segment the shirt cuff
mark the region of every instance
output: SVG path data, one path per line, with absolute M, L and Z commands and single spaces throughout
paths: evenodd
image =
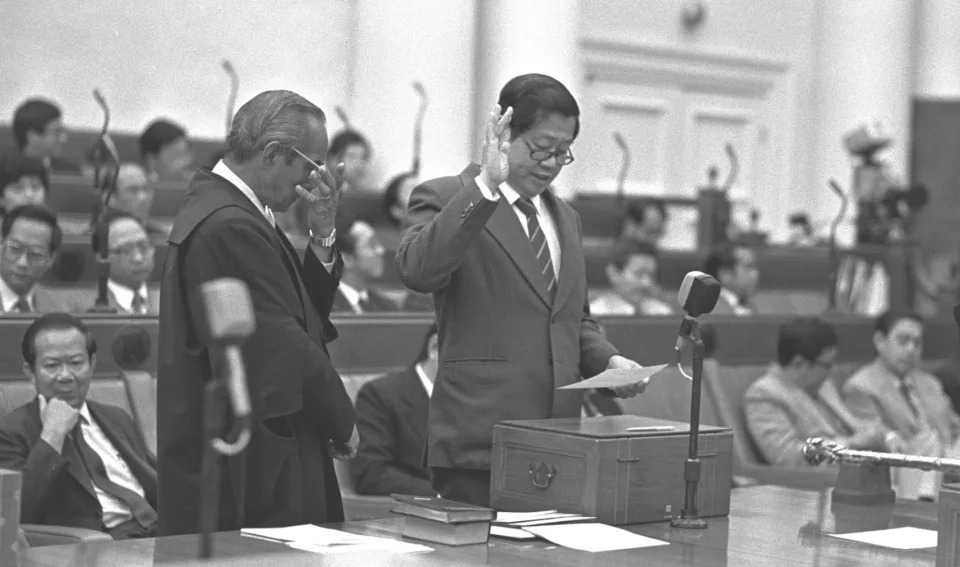
M 490 201 L 498 201 L 500 196 L 499 192 L 494 192 L 482 181 L 479 175 L 474 179 L 480 191 L 484 198 Z

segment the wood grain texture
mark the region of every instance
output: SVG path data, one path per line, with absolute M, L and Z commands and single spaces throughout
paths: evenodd
M 930 503 L 902 502 L 882 507 L 830 506 L 828 494 L 773 487 L 755 487 L 733 491 L 729 517 L 709 518 L 706 531 L 680 531 L 664 522 L 627 527 L 631 531 L 670 542 L 669 546 L 591 554 L 563 548 L 542 541 L 515 542 L 492 537 L 488 544 L 454 548 L 436 545 L 433 552 L 408 555 L 335 554 L 320 557 L 272 543 L 241 537 L 238 532 L 219 533 L 215 538 L 215 558 L 202 565 L 219 567 L 324 565 L 330 567 L 370 565 L 393 567 L 445 565 L 459 567 L 482 565 L 536 567 L 596 567 L 634 565 L 704 567 L 805 566 L 897 566 L 908 567 L 932 565 L 936 556 L 933 549 L 898 551 L 832 538 L 828 534 L 907 526 L 936 530 L 937 505 Z M 83 567 L 178 565 L 196 564 L 197 539 L 194 535 L 165 538 L 34 548 L 22 555 L 22 567 L 58 567 L 64 565 Z M 400 539 L 402 519 L 393 518 L 329 526 L 355 533 Z

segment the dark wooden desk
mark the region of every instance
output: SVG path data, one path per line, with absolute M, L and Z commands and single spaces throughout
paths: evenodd
M 931 566 L 935 558 L 935 549 L 904 551 L 887 549 L 831 538 L 830 534 L 908 526 L 936 530 L 936 505 L 928 503 L 902 502 L 890 506 L 868 507 L 847 506 L 831 509 L 827 494 L 767 486 L 735 490 L 729 517 L 708 520 L 709 527 L 703 531 L 680 531 L 664 523 L 630 526 L 631 531 L 670 542 L 670 546 L 590 554 L 558 547 L 542 541 L 518 542 L 492 537 L 488 544 L 455 548 L 433 545 L 434 552 L 404 555 L 334 554 L 320 556 L 245 537 L 236 532 L 218 533 L 215 541 L 216 559 L 208 562 L 196 562 L 197 538 L 192 536 L 34 548 L 24 553 L 22 567 L 50 567 L 68 565 L 79 567 L 176 565 L 237 566 L 298 566 L 302 565 L 349 566 L 380 565 L 384 566 L 483 565 L 536 567 L 557 566 L 614 566 L 641 565 L 707 567 L 732 566 L 842 566 L 859 565 L 882 566 Z M 393 518 L 329 526 L 357 533 L 398 539 L 402 520 Z

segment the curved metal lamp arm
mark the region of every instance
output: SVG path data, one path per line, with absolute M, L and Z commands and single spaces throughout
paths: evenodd
M 625 181 L 629 170 L 631 160 L 631 156 L 629 148 L 623 136 L 620 132 L 613 132 L 613 138 L 617 146 L 622 152 L 621 166 L 618 173 L 617 182 L 617 202 L 618 206 L 622 206 L 624 201 Z

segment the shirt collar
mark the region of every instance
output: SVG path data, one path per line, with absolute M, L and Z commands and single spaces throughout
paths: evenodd
M 92 418 L 89 412 L 88 407 L 85 400 L 79 411 L 80 415 L 83 419 L 83 423 L 92 423 Z M 41 416 L 47 404 L 47 400 L 43 396 L 38 394 L 38 399 L 39 411 Z
M 415 367 L 416 372 L 428 396 L 428 398 L 432 396 L 433 385 L 433 381 L 431 381 L 424 371 L 422 363 L 417 363 Z
M 521 198 L 520 194 L 506 182 L 505 182 L 500 185 L 500 192 L 510 205 L 515 206 L 516 202 Z M 542 200 L 541 195 L 537 195 L 529 199 L 535 206 L 539 215 L 543 215 Z
M 275 229 L 276 225 L 274 216 L 270 208 L 264 205 L 254 191 L 238 176 L 221 160 L 213 167 L 212 172 L 227 180 L 245 195 L 265 217 Z
M 21 298 L 16 292 L 11 289 L 4 279 L 0 276 L 0 300 L 2 300 L 3 313 L 8 313 L 12 311 L 16 302 Z M 25 296 L 32 309 L 34 304 L 34 295 L 35 287 L 32 287 Z
M 128 311 L 132 311 L 135 294 L 134 290 L 128 287 L 122 285 L 111 279 L 108 282 L 108 288 L 115 298 L 117 303 L 122 307 Z M 146 302 L 147 296 L 147 287 L 144 281 L 136 292 L 136 295 L 140 295 Z
M 724 300 L 731 305 L 734 312 L 739 315 L 744 314 L 752 314 L 752 307 L 748 304 L 744 304 L 736 293 L 729 289 L 722 286 L 720 293 Z

